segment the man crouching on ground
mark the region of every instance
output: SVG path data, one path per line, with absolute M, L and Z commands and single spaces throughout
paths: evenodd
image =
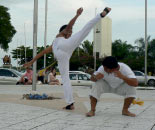
M 96 72 L 91 76 L 91 80 L 95 82 L 93 85 L 90 96 L 91 110 L 87 113 L 86 114 L 87 117 L 95 116 L 96 105 L 102 93 L 114 93 L 125 97 L 122 111 L 122 115 L 124 115 L 133 117 L 137 116 L 133 113 L 129 112 L 129 107 L 136 96 L 136 91 L 135 87 L 138 86 L 138 82 L 133 72 L 130 68 L 130 67 L 123 63 L 118 62 L 115 57 L 109 56 L 107 57 L 105 57 L 102 63 L 102 67 L 101 65 Z

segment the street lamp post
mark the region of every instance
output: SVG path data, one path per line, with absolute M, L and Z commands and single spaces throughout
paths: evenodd
M 18 70 L 18 63 L 19 65 L 18 60 L 18 39 L 17 42 L 17 72 Z
M 37 34 L 38 20 L 38 0 L 34 0 L 34 6 L 33 21 L 33 58 L 36 56 L 37 52 Z M 38 63 L 34 62 L 33 67 L 33 77 L 32 90 L 36 91 L 36 68 L 37 64 Z
M 21 65 L 22 61 L 21 56 L 21 51 L 22 47 L 21 49 L 22 45 L 21 47 L 22 42 L 21 40 L 20 47 L 20 72 L 21 70 Z
M 145 0 L 145 85 L 147 85 L 147 0 Z
M 25 64 L 27 62 L 26 57 L 26 33 L 25 26 L 25 22 L 24 25 L 24 32 L 25 44 Z
M 44 50 L 46 48 L 47 40 L 47 11 L 48 5 L 47 7 L 48 3 L 47 5 L 48 1 L 49 0 L 46 0 L 45 3 L 45 26 L 44 39 Z M 44 54 L 44 68 L 46 68 L 46 54 Z M 45 79 L 44 77 L 44 81 L 45 83 Z

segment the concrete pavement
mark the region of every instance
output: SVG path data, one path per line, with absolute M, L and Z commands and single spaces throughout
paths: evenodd
M 144 106 L 132 105 L 130 111 L 137 114 L 137 117 L 132 117 L 122 116 L 121 113 L 123 102 L 123 97 L 118 96 L 113 94 L 106 94 L 102 95 L 101 99 L 97 106 L 96 112 L 96 116 L 91 118 L 85 117 L 85 113 L 90 109 L 89 98 L 90 88 L 82 86 L 73 86 L 73 89 L 75 101 L 75 105 L 76 109 L 72 111 L 66 111 L 61 108 L 66 105 L 63 96 L 63 90 L 61 86 L 37 85 L 37 93 L 44 93 L 58 97 L 63 99 L 45 100 L 28 100 L 22 99 L 22 95 L 25 94 L 31 93 L 31 86 L 17 86 L 13 85 L 7 86 L 2 86 L 1 84 L 0 89 L 0 130 L 80 130 L 139 130 L 155 130 L 155 90 L 137 90 L 137 95 L 140 99 L 144 100 Z

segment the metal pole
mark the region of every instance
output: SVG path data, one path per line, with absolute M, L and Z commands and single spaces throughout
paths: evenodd
M 34 0 L 34 7 L 33 22 L 33 58 L 36 56 L 37 52 L 37 34 L 38 20 L 38 0 Z M 33 79 L 32 90 L 36 91 L 36 68 L 37 64 L 38 63 L 34 62 L 33 67 Z
M 93 33 L 94 31 L 94 46 L 93 44 L 94 48 L 93 46 L 94 52 L 94 71 L 96 71 L 96 25 L 95 25 L 94 29 Z M 95 8 L 95 15 L 96 17 L 96 12 L 97 8 Z
M 46 48 L 47 40 L 47 11 L 48 5 L 47 7 L 48 0 L 46 0 L 45 3 L 45 26 L 44 39 L 44 50 Z M 46 54 L 44 54 L 44 68 L 46 68 Z M 45 79 L 44 77 L 44 81 L 45 83 Z
M 17 72 L 18 70 L 18 39 L 17 41 Z
M 24 25 L 24 31 L 25 43 L 25 64 L 27 62 L 26 57 L 26 33 L 25 26 L 25 22 Z
M 21 54 L 21 50 L 22 44 L 21 46 L 22 42 L 21 40 L 20 47 L 20 72 L 21 70 L 21 61 L 22 63 Z
M 78 49 L 78 58 L 80 56 L 79 53 L 79 46 Z
M 147 85 L 147 0 L 145 0 L 145 85 Z

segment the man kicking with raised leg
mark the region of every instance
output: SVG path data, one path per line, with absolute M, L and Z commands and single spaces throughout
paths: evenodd
M 59 33 L 54 40 L 51 46 L 47 48 L 38 54 L 29 62 L 24 65 L 26 67 L 30 66 L 39 58 L 45 54 L 52 52 L 53 49 L 54 56 L 57 60 L 58 62 L 58 66 L 62 79 L 64 92 L 64 96 L 67 103 L 68 105 L 63 109 L 72 110 L 74 109 L 74 99 L 73 99 L 71 83 L 69 77 L 69 63 L 70 57 L 71 57 L 73 52 L 80 44 L 89 33 L 94 26 L 99 20 L 107 15 L 111 10 L 111 8 L 106 7 L 100 14 L 96 15 L 96 17 L 91 20 L 78 32 L 73 35 L 72 34 L 72 28 L 74 24 L 77 19 L 81 14 L 83 12 L 83 8 L 79 8 L 76 13 L 75 17 L 66 25 L 64 25 L 60 28 Z

